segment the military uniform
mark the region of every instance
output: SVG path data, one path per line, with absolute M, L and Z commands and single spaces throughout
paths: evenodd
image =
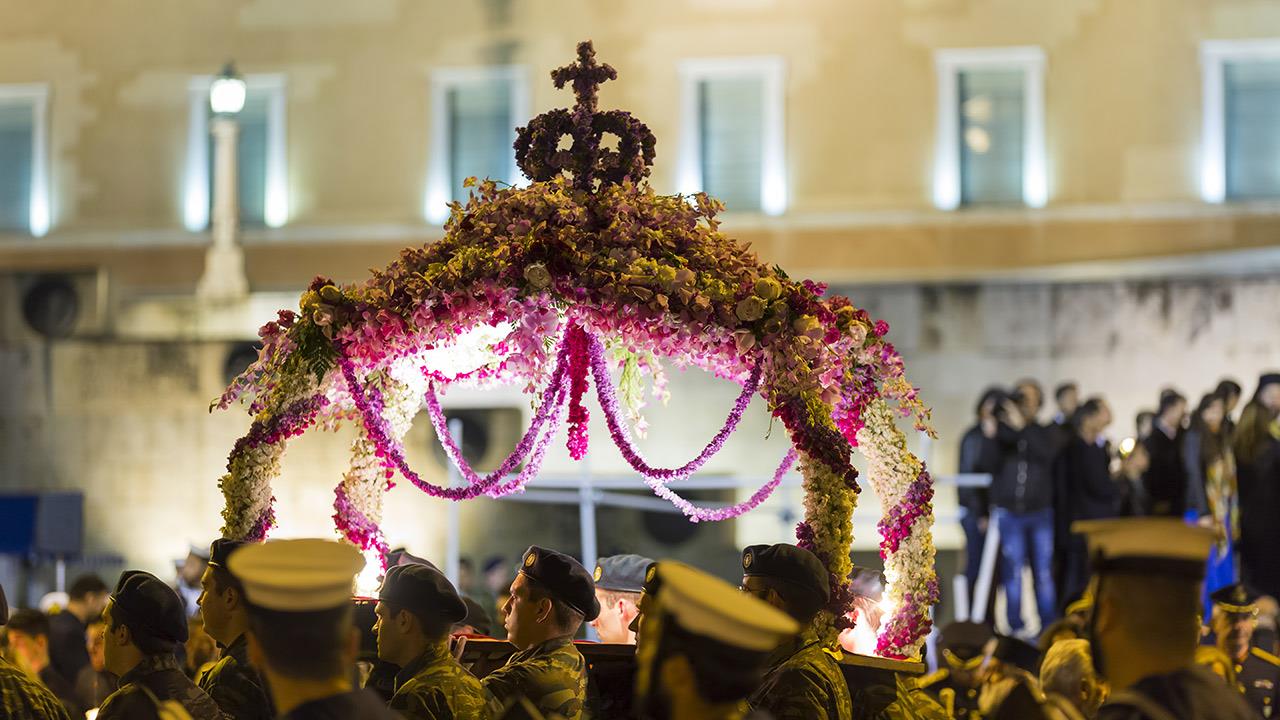
M 404 667 L 396 677 L 396 691 L 388 706 L 411 720 L 443 720 L 479 718 L 484 716 L 485 704 L 484 694 L 480 681 L 462 668 L 449 652 L 448 642 L 432 647 L 417 659 Z
M 226 648 L 218 662 L 200 676 L 197 683 L 218 705 L 226 715 L 237 720 L 271 720 L 276 714 L 261 677 L 249 664 L 247 654 L 247 636 L 242 634 Z
M 286 715 L 281 716 L 281 720 L 403 720 L 402 716 L 386 707 L 379 696 L 369 690 L 355 690 L 304 703 L 296 707 Z
M 581 719 L 587 684 L 586 663 L 569 636 L 552 639 L 531 648 L 515 653 L 504 666 L 486 676 L 482 681 L 491 713 L 497 714 L 524 696 L 544 715 L 557 715 L 569 720 Z
M 751 706 L 768 712 L 777 720 L 809 720 L 819 718 L 834 720 L 849 720 L 852 716 L 852 702 L 847 685 L 833 653 L 822 646 L 812 627 L 805 629 L 798 637 L 783 644 L 770 656 L 765 677 L 761 685 L 747 700 Z
M 1171 673 L 1144 678 L 1128 690 L 1114 693 L 1096 715 L 1098 720 L 1164 720 L 1169 717 L 1184 720 L 1256 720 L 1257 717 L 1239 695 L 1223 684 L 1222 679 L 1207 668 L 1196 666 Z
M 120 689 L 107 698 L 99 710 L 98 720 L 148 720 L 159 717 L 160 706 L 168 701 L 176 702 L 195 720 L 222 720 L 225 716 L 213 699 L 186 677 L 176 657 L 171 654 L 149 656 L 120 678 Z
M 70 720 L 67 711 L 60 701 L 46 688 L 32 679 L 24 672 L 4 658 L 0 656 L 0 718 L 7 720 Z
M 920 679 L 919 687 L 927 692 L 945 708 L 951 708 L 951 716 L 959 720 L 982 720 L 983 716 L 979 711 L 979 690 L 974 687 L 959 684 L 952 675 L 950 668 L 942 668 Z
M 1243 661 L 1235 664 L 1238 687 L 1251 707 L 1263 718 L 1280 717 L 1280 711 L 1276 710 L 1280 695 L 1280 658 L 1253 646 Z

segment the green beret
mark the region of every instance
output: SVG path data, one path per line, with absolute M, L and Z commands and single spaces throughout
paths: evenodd
M 594 620 L 599 615 L 600 607 L 594 591 L 595 587 L 590 573 L 575 559 L 557 551 L 531 546 L 523 556 L 520 572 L 545 587 L 554 598 L 563 602 L 583 615 L 586 621 Z
M 742 559 L 743 577 L 765 577 L 783 581 L 810 593 L 824 605 L 829 601 L 830 595 L 829 573 L 820 560 L 811 552 L 793 545 L 780 543 L 773 545 L 753 545 L 744 549 Z
M 235 540 L 224 538 L 220 538 L 212 542 L 209 552 L 209 565 L 226 569 L 228 560 L 232 552 L 249 543 L 245 541 Z
M 639 593 L 643 589 L 646 570 L 653 563 L 652 559 L 633 554 L 624 554 L 601 558 L 597 563 L 594 576 L 595 586 L 601 589 L 633 593 Z
M 451 623 L 457 623 L 467 616 L 467 607 L 448 578 L 433 566 L 411 563 L 391 567 L 387 571 L 382 583 L 379 598 L 420 616 L 428 618 L 439 618 Z
M 138 570 L 129 570 L 122 574 L 111 598 L 113 602 L 112 618 L 114 623 L 127 625 L 132 633 L 175 643 L 184 643 L 188 638 L 187 617 L 180 599 L 173 589 L 152 574 Z

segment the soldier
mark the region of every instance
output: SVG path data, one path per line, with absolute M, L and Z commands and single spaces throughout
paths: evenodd
M 0 655 L 0 718 L 7 720 L 70 720 L 68 713 L 60 701 L 44 686 L 33 679 L 25 672 Z M 9 618 L 7 602 L 2 587 L 0 587 L 0 626 L 6 625 Z
M 1199 635 L 1199 593 L 1214 533 L 1209 529 L 1187 525 L 1179 519 L 1148 517 L 1076 522 L 1071 531 L 1086 534 L 1094 569 L 1093 590 L 1094 606 L 1090 624 L 1090 647 L 1096 672 L 1107 679 L 1114 692 L 1098 713 L 1099 720 L 1157 720 L 1161 718 L 1239 720 L 1255 717 L 1241 696 L 1208 669 L 1194 665 L 1194 654 Z
M 1216 590 L 1210 597 L 1214 604 L 1212 621 L 1218 648 L 1230 658 L 1236 676 L 1237 686 L 1256 713 L 1264 718 L 1270 718 L 1275 714 L 1280 688 L 1280 659 L 1270 653 L 1256 647 L 1251 647 L 1254 630 L 1257 622 L 1259 593 L 1241 582 Z
M 222 656 L 214 666 L 199 676 L 197 682 L 200 688 L 207 692 L 228 716 L 237 720 L 266 720 L 276 716 L 260 674 L 248 663 L 248 610 L 243 586 L 229 571 L 227 563 L 231 554 L 246 543 L 239 541 L 219 538 L 213 542 L 209 554 L 210 558 L 200 579 L 201 593 L 196 600 L 205 630 L 223 649 Z
M 387 708 L 374 692 L 357 689 L 352 678 L 359 646 L 359 632 L 354 626 L 352 596 L 354 577 L 365 564 L 361 554 L 352 546 L 322 539 L 297 539 L 245 545 L 228 558 L 229 571 L 242 583 L 248 603 L 248 642 L 250 662 L 262 670 L 280 717 L 286 720 L 328 720 L 332 719 L 387 720 L 401 717 Z
M 376 608 L 377 620 L 374 626 L 379 658 L 402 668 L 395 678 L 395 692 L 388 706 L 412 720 L 446 720 L 483 717 L 486 701 L 480 681 L 463 669 L 450 652 L 449 643 L 451 626 L 465 618 L 467 607 L 449 580 L 435 568 L 425 565 L 407 564 L 389 568 L 383 581 Z
M 585 660 L 573 644 L 572 639 L 584 621 L 594 620 L 599 612 L 592 577 L 574 558 L 532 545 L 523 556 L 521 568 L 510 587 L 510 595 L 502 608 L 508 639 L 518 650 L 505 665 L 486 676 L 482 681 L 492 713 L 500 717 L 503 710 L 521 702 L 521 697 L 545 716 L 558 715 L 568 720 L 580 720 L 585 699 L 587 681 Z
M 177 647 L 188 639 L 188 622 L 181 600 L 172 588 L 150 573 L 134 570 L 122 574 L 104 612 L 105 663 L 108 670 L 120 678 L 120 688 L 105 700 L 97 716 L 99 720 L 156 718 L 175 711 L 178 704 L 193 720 L 222 720 L 223 714 L 212 698 L 187 678 L 175 654 Z
M 812 623 L 829 599 L 828 572 L 820 560 L 810 551 L 788 544 L 748 546 L 742 553 L 743 576 L 742 587 L 745 592 L 785 612 L 801 624 L 800 634 L 778 646 L 770 656 L 764 683 L 748 698 L 752 707 L 770 712 L 777 720 L 807 719 L 848 720 L 852 717 L 852 703 L 848 686 L 838 665 L 839 650 L 824 649 Z
M 801 627 L 793 618 L 761 601 L 733 590 L 729 584 L 678 562 L 664 561 L 657 573 L 662 576 L 661 588 L 646 597 L 645 639 L 638 648 L 635 698 L 640 717 L 646 720 L 736 720 L 743 717 L 744 699 L 759 683 L 772 652 L 795 636 Z
M 651 559 L 632 554 L 625 554 L 602 558 L 597 563 L 594 576 L 596 596 L 601 608 L 599 616 L 590 623 L 603 643 L 636 644 L 635 633 L 630 630 L 630 624 L 638 613 L 637 605 L 642 588 L 647 567 L 653 563 Z
M 939 670 L 921 679 L 920 685 L 939 701 L 947 711 L 949 716 L 962 720 L 981 720 L 981 715 L 978 711 L 982 679 L 980 671 L 984 658 L 984 647 L 992 637 L 992 631 L 984 624 L 960 621 L 949 624 L 941 630 L 938 645 L 943 662 Z
M 641 631 L 645 613 L 650 611 L 654 603 L 660 584 L 658 573 L 659 564 L 653 561 L 645 569 L 644 580 L 641 586 L 641 591 L 636 602 L 637 613 L 627 628 L 633 633 L 638 647 L 640 643 Z

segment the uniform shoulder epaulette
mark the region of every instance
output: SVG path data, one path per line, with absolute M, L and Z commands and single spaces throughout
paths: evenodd
M 1251 653 L 1257 657 L 1273 665 L 1280 666 L 1280 658 L 1266 651 L 1256 647 L 1251 648 Z
M 916 686 L 922 689 L 926 689 L 933 685 L 946 680 L 950 673 L 948 668 L 943 668 L 919 678 Z

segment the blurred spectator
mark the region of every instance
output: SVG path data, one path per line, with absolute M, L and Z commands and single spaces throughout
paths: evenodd
M 195 617 L 198 612 L 198 599 L 202 591 L 200 580 L 208 565 L 209 557 L 208 546 L 199 547 L 191 544 L 188 554 L 184 560 L 177 565 L 177 579 L 173 587 L 181 600 L 185 611 L 188 617 Z
M 199 618 L 188 619 L 188 639 L 185 644 L 185 662 L 184 673 L 191 679 L 196 679 L 204 671 L 217 662 L 221 654 L 218 646 L 215 640 L 205 632 L 203 623 Z
M 1265 595 L 1280 597 L 1280 520 L 1280 446 L 1280 373 L 1267 373 L 1260 378 L 1259 385 L 1252 398 L 1243 410 L 1235 434 L 1233 447 L 1237 464 L 1241 534 L 1239 546 L 1243 579 Z
M 1045 694 L 1049 705 L 1058 709 L 1068 717 L 1073 716 L 1070 709 L 1061 706 L 1068 702 L 1080 716 L 1087 719 L 1095 717 L 1107 694 L 1105 684 L 1098 676 L 1093 665 L 1088 640 L 1072 639 L 1059 642 L 1051 646 L 1044 657 L 1039 676 L 1041 688 Z
M 89 657 L 85 642 L 86 624 L 97 620 L 105 609 L 109 595 L 109 589 L 100 577 L 94 574 L 86 574 L 75 579 L 71 585 L 66 609 L 51 616 L 49 620 L 49 651 L 51 663 L 56 671 L 65 678 L 78 678 L 81 669 L 89 665 Z
M 1213 393 L 1224 399 L 1225 403 L 1223 424 L 1229 436 L 1233 432 L 1235 425 L 1232 416 L 1242 396 L 1242 386 L 1233 379 L 1225 378 L 1219 382 Z
M 487 592 L 486 597 L 476 597 L 483 603 L 489 601 L 486 607 L 491 617 L 502 617 L 501 609 L 509 595 L 509 589 L 514 575 L 514 571 L 505 558 L 496 554 L 488 558 L 482 568 L 484 579 L 484 587 Z
M 1135 427 L 1136 437 L 1139 442 L 1143 441 L 1150 435 L 1153 425 L 1155 417 L 1155 413 L 1149 410 L 1140 410 L 1135 417 Z
M 72 682 L 57 672 L 50 662 L 49 651 L 49 620 L 41 611 L 32 609 L 22 609 L 11 614 L 7 624 L 7 632 L 11 653 L 18 666 L 37 679 L 59 699 L 71 717 L 81 717 L 83 713 L 77 700 Z
M 1055 455 L 1065 447 L 1074 434 L 1074 417 L 1080 405 L 1079 390 L 1075 382 L 1069 381 L 1059 384 L 1055 389 L 1054 395 L 1057 411 L 1050 426 L 1053 435 Z
M 1148 514 L 1148 501 L 1143 483 L 1143 477 L 1149 467 L 1149 456 L 1143 443 L 1133 443 L 1127 451 L 1122 447 L 1119 468 L 1114 478 L 1117 483 L 1118 493 L 1118 515 L 1128 517 Z
M 99 707 L 102 703 L 118 686 L 118 678 L 113 674 L 105 670 L 104 643 L 103 631 L 106 625 L 98 619 L 90 623 L 86 631 L 86 644 L 90 660 L 90 664 L 82 668 L 75 682 L 76 697 L 79 705 L 87 710 Z
M 1186 509 L 1188 478 L 1182 451 L 1184 436 L 1182 425 L 1187 413 L 1187 399 L 1175 391 L 1167 390 L 1162 392 L 1152 430 L 1143 442 L 1149 454 L 1149 468 L 1143 477 L 1144 487 L 1150 503 L 1149 512 L 1153 515 L 1181 517 Z
M 1070 532 L 1069 528 L 1075 521 L 1113 517 L 1117 513 L 1120 493 L 1116 482 L 1111 478 L 1109 470 L 1110 461 L 1105 446 L 1099 441 L 1112 418 L 1109 406 L 1100 398 L 1091 398 L 1078 408 L 1074 418 L 1074 433 L 1056 460 L 1054 467 L 1056 485 L 1061 488 L 1056 510 L 1060 555 L 1063 561 L 1060 589 L 1061 597 L 1070 598 L 1082 595 L 1089 578 L 1088 557 L 1084 537 Z
M 1239 537 L 1236 466 L 1225 421 L 1227 403 L 1225 398 L 1216 392 L 1204 396 L 1193 414 L 1183 447 L 1185 464 L 1188 475 L 1188 513 L 1194 513 L 1218 532 L 1218 538 L 1211 550 L 1205 585 L 1206 603 L 1208 594 L 1236 580 L 1234 549 Z
M 1015 635 L 1025 635 L 1022 617 L 1022 571 L 1024 566 L 1031 565 L 1041 628 L 1048 627 L 1055 618 L 1057 600 L 1052 571 L 1054 535 L 1053 510 L 1052 445 L 1048 429 L 1038 424 L 1036 418 L 1043 404 L 1042 393 L 1038 384 L 1031 380 L 1023 380 L 1017 384 L 1013 395 L 1001 403 L 997 414 L 999 422 L 996 437 L 1001 453 L 1000 469 L 994 478 L 991 492 L 992 514 L 1000 534 L 1003 555 L 1001 571 L 1010 628 Z
M 467 614 L 461 622 L 454 624 L 450 634 L 457 635 L 464 635 L 474 637 L 492 637 L 492 622 L 486 610 L 481 604 L 471 597 L 462 597 L 467 609 Z
M 989 388 L 982 395 L 976 409 L 976 423 L 963 434 L 960 447 L 958 471 L 962 474 L 988 474 L 994 477 L 1000 468 L 1000 449 L 995 440 L 998 424 L 996 414 L 1000 401 L 1006 395 L 998 388 Z M 961 513 L 961 524 L 965 534 L 965 573 L 971 602 L 975 584 L 978 578 L 990 515 L 990 487 L 961 487 L 957 490 Z M 991 596 L 993 606 L 994 592 Z

